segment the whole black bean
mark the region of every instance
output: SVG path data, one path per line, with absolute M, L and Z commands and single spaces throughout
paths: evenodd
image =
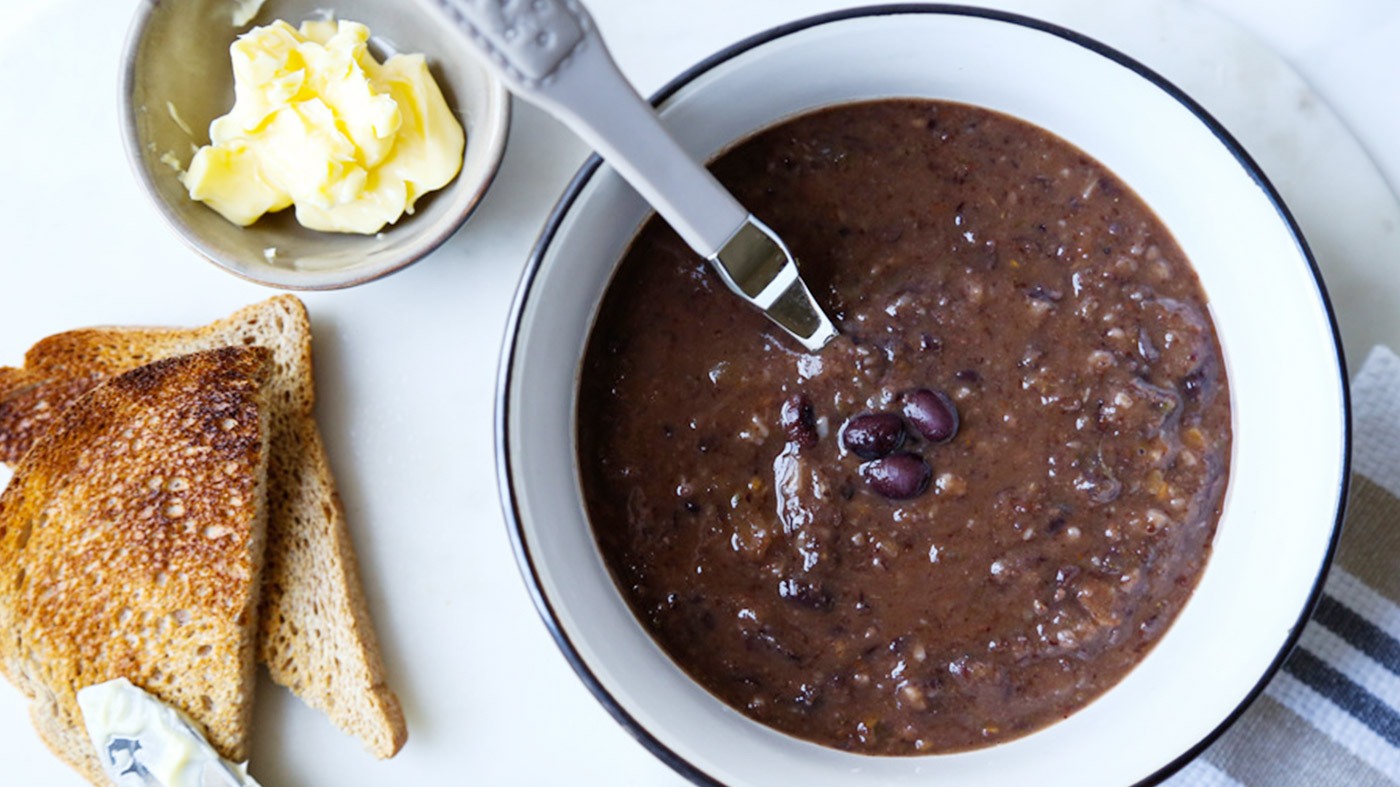
M 803 394 L 795 394 L 783 403 L 780 414 L 780 423 L 789 441 L 801 447 L 808 447 L 815 444 L 818 438 L 814 413 L 809 399 Z
M 955 405 L 944 392 L 927 389 L 918 389 L 904 395 L 904 416 L 924 438 L 935 444 L 947 442 L 955 436 L 959 427 L 959 418 Z
M 905 437 L 904 421 L 894 413 L 866 412 L 852 417 L 846 424 L 841 434 L 843 445 L 850 451 L 865 460 L 875 459 L 887 455 L 900 447 Z
M 914 498 L 922 494 L 928 487 L 932 474 L 930 466 L 920 456 L 907 452 L 893 454 L 865 463 L 861 468 L 862 475 L 873 490 L 885 498 L 898 500 Z
M 1180 381 L 1180 389 L 1183 397 L 1193 402 L 1199 402 L 1210 385 L 1204 368 L 1198 368 L 1188 374 Z

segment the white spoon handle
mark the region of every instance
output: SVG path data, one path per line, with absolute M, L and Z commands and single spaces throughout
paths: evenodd
M 715 255 L 744 222 L 748 213 L 705 169 L 694 162 L 661 125 L 658 118 L 617 69 L 586 10 L 579 3 L 564 0 L 432 0 L 468 32 L 494 64 L 515 94 L 539 105 L 563 121 L 609 162 L 671 225 L 693 249 L 707 258 Z
M 516 95 L 537 104 L 560 119 L 599 153 L 660 213 L 690 247 L 713 263 L 727 285 L 766 313 L 810 349 L 820 349 L 836 332 L 799 277 L 790 253 L 773 232 L 756 220 L 709 172 L 682 149 L 616 67 L 587 11 L 578 0 L 428 0 L 449 22 L 461 28 Z

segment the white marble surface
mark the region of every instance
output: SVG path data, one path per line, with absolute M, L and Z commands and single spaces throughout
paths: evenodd
M 306 295 L 315 328 L 321 422 L 331 451 L 393 682 L 408 712 L 411 740 L 397 759 L 379 764 L 268 680 L 261 678 L 252 770 L 266 785 L 477 784 L 670 784 L 680 780 L 628 738 L 575 679 L 536 616 L 516 570 L 497 503 L 491 446 L 493 383 L 498 345 L 520 268 L 549 207 L 587 152 L 558 125 L 529 107 L 518 106 L 510 147 L 498 182 L 467 226 L 433 257 L 389 279 L 349 291 Z M 1177 1 L 1009 0 L 996 5 L 1075 27 L 1135 55 L 1187 89 L 1238 135 L 1292 204 L 1328 277 L 1352 359 L 1378 340 L 1400 347 L 1400 210 L 1384 181 L 1400 185 L 1400 103 L 1394 99 L 1400 64 L 1400 7 L 1389 0 L 1245 0 Z M 134 3 L 67 0 L 0 0 L 0 73 L 6 96 L 0 115 L 0 295 L 0 363 L 16 363 L 30 343 L 49 333 L 92 323 L 198 324 L 270 294 L 199 261 L 163 226 L 126 169 L 116 130 L 116 70 L 121 41 Z M 846 5 L 832 0 L 591 0 L 590 4 L 623 69 L 647 93 L 698 59 L 735 40 L 783 21 Z M 44 750 L 29 728 L 23 698 L 5 683 L 0 686 L 0 748 L 6 762 L 0 784 L 78 785 L 81 781 Z

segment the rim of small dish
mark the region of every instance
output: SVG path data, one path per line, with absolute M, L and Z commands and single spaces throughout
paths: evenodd
M 1289 208 L 1258 165 L 1233 136 L 1195 100 L 1164 77 L 1129 56 L 1089 36 L 1032 17 L 996 10 L 950 4 L 900 3 L 841 10 L 799 19 L 750 36 L 722 49 L 685 70 L 647 99 L 658 107 L 678 91 L 717 66 L 763 44 L 806 29 L 856 18 L 911 14 L 922 14 L 973 17 L 1021 26 L 1061 38 L 1123 66 L 1179 102 L 1213 134 L 1264 193 L 1282 219 L 1307 264 L 1328 321 L 1337 362 L 1342 410 L 1342 453 L 1336 509 L 1326 552 L 1294 626 L 1272 661 L 1238 705 L 1203 738 L 1135 784 L 1157 785 L 1189 763 L 1224 733 L 1259 696 L 1293 650 L 1319 598 L 1338 546 L 1350 486 L 1352 441 L 1351 398 L 1346 361 L 1334 308 L 1315 258 Z M 495 437 L 498 489 L 517 565 L 542 621 L 574 672 L 609 714 L 650 753 L 694 784 L 724 787 L 724 783 L 670 748 L 628 712 L 599 680 L 565 632 L 549 598 L 545 594 L 524 528 L 511 468 L 509 431 L 510 395 L 524 311 L 536 276 L 566 215 L 603 162 L 595 153 L 579 169 L 550 213 L 523 270 L 506 327 L 497 375 Z
M 407 268 L 432 253 L 454 235 L 475 211 L 497 177 L 507 147 L 512 118 L 512 95 L 497 76 L 484 69 L 490 98 L 482 116 L 494 119 L 484 131 L 478 130 L 472 136 L 486 135 L 490 146 L 487 153 L 489 165 L 458 215 L 440 230 L 415 243 L 406 255 L 381 268 L 365 270 L 350 268 L 356 275 L 348 277 L 334 269 L 309 272 L 267 265 L 266 275 L 256 275 L 242 262 L 221 254 L 207 245 L 159 196 L 151 169 L 144 164 L 133 96 L 136 80 L 135 59 L 153 13 L 160 6 L 160 0 L 142 0 L 123 41 L 118 92 L 118 115 L 125 158 L 149 203 L 155 208 L 167 225 L 186 246 L 217 267 L 246 281 L 283 290 L 316 291 L 343 289 L 370 282 Z

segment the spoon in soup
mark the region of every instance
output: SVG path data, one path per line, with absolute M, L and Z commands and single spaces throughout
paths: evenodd
M 462 30 L 474 48 L 516 95 L 542 107 L 570 127 L 624 177 L 697 253 L 709 260 L 725 284 L 814 353 L 836 336 L 836 329 L 801 278 L 795 260 L 781 238 L 744 208 L 707 169 L 691 158 L 663 126 L 651 106 L 638 95 L 616 67 L 589 14 L 578 0 L 423 0 L 452 25 Z

